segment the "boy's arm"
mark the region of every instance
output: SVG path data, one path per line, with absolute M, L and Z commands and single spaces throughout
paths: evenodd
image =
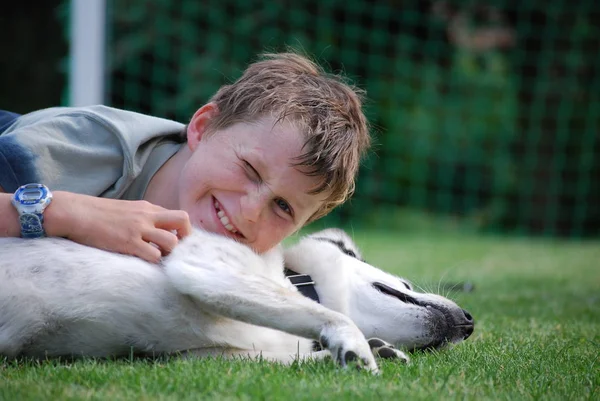
M 48 236 L 64 237 L 82 244 L 115 252 L 133 255 L 152 262 L 157 262 L 163 254 L 168 254 L 181 238 L 191 233 L 191 226 L 186 212 L 177 210 L 170 210 L 142 201 L 129 201 L 101 198 L 62 191 L 54 191 L 52 203 L 44 210 L 44 228 Z M 11 203 L 12 194 L 6 194 L 0 186 L 0 237 L 18 237 L 20 233 L 18 213 Z
M 18 237 L 20 234 L 20 227 L 18 218 L 18 213 L 11 203 L 11 195 L 5 193 L 4 189 L 0 185 L 0 237 Z

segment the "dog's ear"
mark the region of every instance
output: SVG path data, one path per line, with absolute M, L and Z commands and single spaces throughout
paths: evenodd
M 361 253 L 358 247 L 349 235 L 343 230 L 335 228 L 330 228 L 311 234 L 309 238 L 329 243 L 335 246 L 344 254 L 355 258 L 359 260 L 364 261 Z

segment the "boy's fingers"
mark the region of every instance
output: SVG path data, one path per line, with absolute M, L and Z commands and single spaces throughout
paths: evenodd
M 162 255 L 169 254 L 177 244 L 178 240 L 177 236 L 170 231 L 167 231 L 163 229 L 154 229 L 144 235 L 142 239 L 148 243 L 155 244 L 160 250 Z
M 139 241 L 141 242 L 139 248 L 132 254 L 151 263 L 158 263 L 160 260 L 162 255 L 161 251 L 157 246 L 152 243 L 147 242 L 143 241 Z
M 184 211 L 169 211 L 162 214 L 161 215 L 154 225 L 158 228 L 169 231 L 173 230 L 177 231 L 177 237 L 182 238 L 190 234 L 192 230 L 192 226 L 190 222 L 188 214 Z

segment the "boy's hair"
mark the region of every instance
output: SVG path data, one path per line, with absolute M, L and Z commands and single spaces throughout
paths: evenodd
M 370 142 L 368 124 L 362 110 L 363 91 L 345 82 L 341 76 L 327 73 L 318 65 L 305 57 L 295 53 L 263 54 L 261 60 L 249 65 L 241 77 L 232 84 L 221 87 L 211 100 L 220 112 L 209 122 L 208 131 L 214 132 L 240 122 L 251 122 L 267 115 L 290 122 L 306 135 L 302 153 L 293 165 L 301 168 L 309 175 L 323 178 L 320 185 L 312 190 L 313 194 L 329 192 L 325 202 L 309 221 L 313 221 L 323 216 L 348 199 L 353 192 L 361 158 L 369 148 Z

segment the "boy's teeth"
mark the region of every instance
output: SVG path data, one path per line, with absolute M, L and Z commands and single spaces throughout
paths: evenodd
M 235 233 L 237 233 L 237 231 L 234 227 L 233 225 L 229 224 L 229 221 L 227 217 L 221 217 L 220 220 L 223 226 L 229 231 Z
M 222 224 L 227 230 L 231 232 L 236 233 L 238 232 L 234 227 L 233 225 L 229 224 L 229 220 L 228 218 L 222 210 L 220 210 L 220 204 L 215 199 L 214 205 L 216 209 L 217 207 L 217 214 Z

